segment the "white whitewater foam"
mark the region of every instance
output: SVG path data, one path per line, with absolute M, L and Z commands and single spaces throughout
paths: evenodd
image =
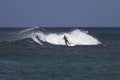
M 66 35 L 67 36 L 69 41 L 71 44 L 71 46 L 80 45 L 96 45 L 101 44 L 97 39 L 90 35 L 86 32 L 82 31 L 78 29 L 74 30 L 70 32 L 66 33 L 67 32 L 59 34 L 57 33 L 52 33 L 46 34 L 42 32 L 37 32 L 32 34 L 31 37 L 34 41 L 42 45 L 42 42 L 40 42 L 40 40 L 43 41 L 43 42 L 47 42 L 54 45 L 65 45 L 65 40 L 64 42 L 63 36 Z M 37 35 L 38 38 L 36 38 Z M 39 37 L 39 41 L 38 39 Z

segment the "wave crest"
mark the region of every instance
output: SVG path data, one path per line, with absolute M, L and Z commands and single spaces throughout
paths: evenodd
M 45 42 L 55 45 L 66 45 L 64 40 L 63 37 L 65 34 L 67 36 L 69 41 L 71 45 L 71 46 L 80 45 L 97 45 L 102 43 L 100 42 L 95 38 L 84 31 L 82 31 L 78 29 L 77 29 L 75 30 L 74 30 L 70 32 L 56 33 L 45 33 L 41 31 L 32 33 L 30 36 L 33 40 L 41 45 L 43 45 L 42 41 L 43 42 Z

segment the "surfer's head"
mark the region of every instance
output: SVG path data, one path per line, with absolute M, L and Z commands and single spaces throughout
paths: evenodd
M 63 36 L 66 37 L 66 35 Z

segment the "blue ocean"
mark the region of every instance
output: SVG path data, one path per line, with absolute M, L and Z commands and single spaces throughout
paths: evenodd
M 89 28 L 81 27 L 70 27 L 72 28 L 63 27 L 57 28 L 59 27 L 50 27 L 52 28 L 44 27 L 32 27 L 30 28 L 0 28 L 0 80 L 120 80 L 120 28 L 110 27 L 107 28 L 103 27 L 93 27 Z M 69 46 L 66 45 L 63 36 L 66 35 L 68 40 L 69 40 L 70 44 Z

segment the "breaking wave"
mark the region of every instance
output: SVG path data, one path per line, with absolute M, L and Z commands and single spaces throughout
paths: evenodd
M 65 35 L 67 36 L 69 41 L 71 45 L 71 46 L 80 45 L 97 45 L 102 43 L 100 42 L 94 37 L 88 34 L 88 31 L 82 31 L 78 29 L 73 30 L 69 32 L 63 32 L 59 33 L 55 32 L 51 32 L 47 31 L 49 32 L 44 32 L 44 31 L 39 29 L 39 30 L 36 31 L 35 29 L 38 29 L 38 27 L 36 28 L 30 28 L 20 32 L 19 34 L 25 34 L 21 37 L 24 38 L 32 38 L 34 42 L 35 42 L 41 45 L 45 45 L 42 43 L 46 42 L 49 43 L 53 45 L 65 45 L 65 40 L 64 42 L 63 36 Z

